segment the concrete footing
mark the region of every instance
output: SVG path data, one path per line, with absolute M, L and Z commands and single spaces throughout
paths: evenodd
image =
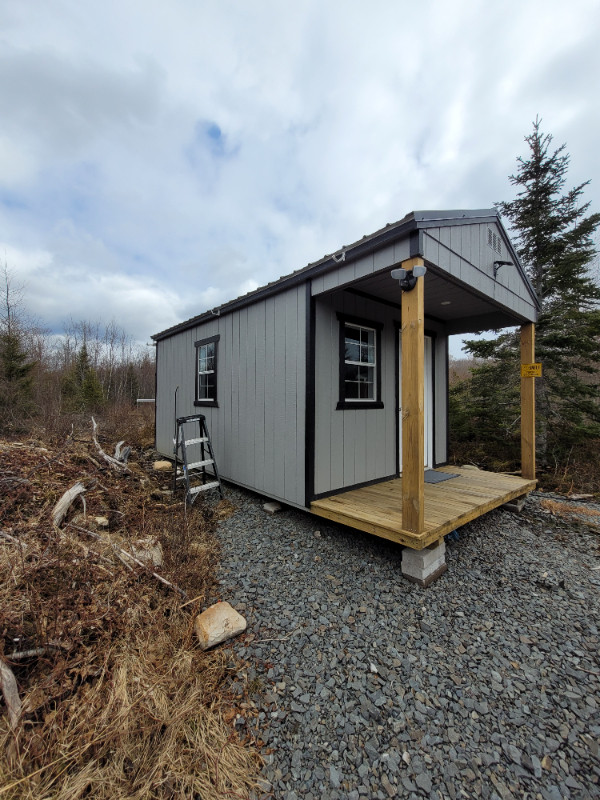
M 524 507 L 528 495 L 523 495 L 523 496 L 516 498 L 511 501 L 507 503 L 503 504 L 502 509 L 503 508 L 514 513 L 520 514 Z
M 401 567 L 403 576 L 409 580 L 423 587 L 427 587 L 447 570 L 445 559 L 445 544 L 444 539 L 420 551 L 405 546 L 402 555 L 402 562 Z

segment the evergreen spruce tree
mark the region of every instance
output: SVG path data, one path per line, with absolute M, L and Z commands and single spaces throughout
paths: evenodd
M 62 393 L 65 404 L 65 410 L 76 412 L 94 411 L 99 409 L 105 404 L 101 385 L 95 370 L 91 365 L 85 340 L 73 366 L 63 380 L 62 385 Z
M 7 430 L 21 431 L 21 422 L 33 411 L 32 393 L 33 389 L 33 370 L 36 364 L 30 360 L 22 345 L 21 338 L 13 325 L 0 335 L 0 428 Z
M 135 407 L 137 399 L 139 396 L 139 391 L 140 387 L 138 378 L 134 366 L 130 363 L 127 367 L 125 382 L 124 400 Z
M 538 435 L 538 456 L 541 463 L 563 463 L 575 447 L 600 436 L 600 404 L 598 386 L 600 367 L 600 287 L 594 282 L 590 269 L 596 256 L 594 234 L 600 223 L 600 214 L 588 214 L 590 203 L 581 200 L 589 180 L 565 192 L 569 159 L 564 145 L 551 151 L 552 136 L 541 132 L 539 119 L 535 120 L 532 134 L 524 138 L 529 147 L 528 158 L 518 157 L 518 170 L 508 179 L 519 190 L 515 200 L 498 204 L 499 211 L 509 222 L 517 251 L 541 302 L 541 311 L 536 328 L 536 359 L 543 364 L 543 378 L 536 380 Z M 503 333 L 493 341 L 468 341 L 467 350 L 474 356 L 486 359 L 485 365 L 474 369 L 471 379 L 453 390 L 451 401 L 460 437 L 463 441 L 476 440 L 475 425 L 485 425 L 487 438 L 518 459 L 518 419 L 519 333 Z
M 33 398 L 33 383 L 35 362 L 31 361 L 24 345 L 22 314 L 18 314 L 22 299 L 22 287 L 15 287 L 12 276 L 6 264 L 2 266 L 0 278 L 2 298 L 0 308 L 0 429 L 13 432 L 22 432 L 25 419 L 31 415 L 34 409 Z

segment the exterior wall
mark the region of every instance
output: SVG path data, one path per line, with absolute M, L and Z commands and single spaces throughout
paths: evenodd
M 388 245 L 368 255 L 347 262 L 341 262 L 339 266 L 327 273 L 312 280 L 312 294 L 317 295 L 351 284 L 360 279 L 399 264 L 410 257 L 410 242 L 408 238 L 403 239 Z
M 342 291 L 315 300 L 315 436 L 314 493 L 319 495 L 358 484 L 398 475 L 398 392 L 397 346 L 396 339 L 401 318 L 401 309 Z M 379 365 L 381 372 L 381 398 L 384 409 L 338 410 L 339 390 L 339 324 L 337 312 L 383 324 Z M 434 342 L 434 456 L 437 464 L 447 461 L 447 338 L 441 325 L 425 321 L 426 332 L 436 334 Z
M 494 280 L 493 263 L 496 260 L 514 261 L 498 225 L 491 221 L 486 223 L 468 224 L 440 227 L 429 227 L 423 231 L 423 247 L 425 259 L 449 273 L 477 292 L 492 299 L 511 311 L 530 321 L 535 321 L 537 317 L 534 301 L 522 276 L 516 266 L 501 266 Z M 488 227 L 501 241 L 501 252 L 494 251 L 488 244 Z
M 205 413 L 220 473 L 225 478 L 290 504 L 305 506 L 306 289 L 303 285 L 214 319 L 157 343 L 157 450 L 169 456 L 173 456 L 174 408 L 174 389 L 179 386 L 177 416 Z M 195 407 L 195 341 L 220 334 L 218 346 L 217 381 L 218 408 Z

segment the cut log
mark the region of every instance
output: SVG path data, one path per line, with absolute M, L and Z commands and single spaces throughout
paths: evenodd
M 79 481 L 67 490 L 56 504 L 52 512 L 53 523 L 55 527 L 59 527 L 75 499 L 86 491 L 85 486 Z

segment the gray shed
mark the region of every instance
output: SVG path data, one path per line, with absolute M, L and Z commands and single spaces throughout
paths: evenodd
M 165 455 L 173 458 L 174 390 L 179 386 L 177 414 L 205 413 L 221 477 L 276 500 L 419 549 L 435 545 L 450 530 L 508 500 L 524 494 L 536 485 L 533 451 L 533 378 L 523 378 L 523 478 L 448 469 L 448 336 L 518 325 L 522 328 L 523 364 L 533 363 L 533 333 L 539 307 L 537 298 L 495 209 L 480 210 L 419 211 L 262 288 L 155 335 L 157 365 L 156 448 Z M 453 474 L 449 479 L 429 484 L 425 470 Z M 403 287 L 391 272 L 399 267 L 409 273 Z M 425 266 L 427 275 L 418 278 L 419 268 Z

